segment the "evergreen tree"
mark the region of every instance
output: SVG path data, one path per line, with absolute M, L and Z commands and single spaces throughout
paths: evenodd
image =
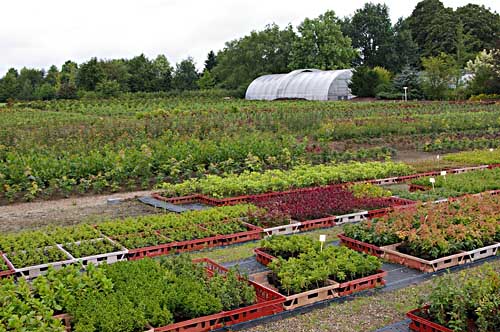
M 44 81 L 50 85 L 50 86 L 54 87 L 58 86 L 59 83 L 60 85 L 60 74 L 58 68 L 54 65 L 52 65 L 49 69 L 46 76 L 45 77 Z
M 209 70 L 205 70 L 202 75 L 199 79 L 197 83 L 199 88 L 202 90 L 207 90 L 215 88 L 216 84 L 216 82 L 214 76 Z
M 212 70 L 217 64 L 217 58 L 212 49 L 208 54 L 207 57 L 206 61 L 205 59 L 205 64 L 204 71 L 212 71 Z

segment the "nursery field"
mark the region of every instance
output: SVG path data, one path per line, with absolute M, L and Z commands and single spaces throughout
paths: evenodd
M 373 331 L 396 322 L 401 331 L 425 331 L 488 332 L 499 331 L 500 157 L 497 142 L 500 131 L 500 105 L 475 103 L 393 102 L 364 103 L 283 101 L 259 102 L 203 97 L 177 98 L 135 94 L 116 99 L 19 103 L 0 107 L 0 229 L 0 331 L 97 332 L 202 332 L 221 329 L 259 331 Z M 105 202 L 110 196 L 91 196 L 121 192 L 128 198 L 95 205 L 95 197 Z M 141 202 L 131 191 L 140 190 Z
M 273 169 L 288 169 L 300 165 L 351 161 L 385 160 L 394 156 L 399 151 L 429 152 L 431 157 L 441 153 L 474 149 L 497 148 L 500 131 L 500 104 L 419 102 L 404 103 L 392 102 L 378 102 L 366 103 L 283 101 L 269 102 L 255 102 L 208 97 L 186 97 L 180 98 L 137 94 L 124 96 L 119 99 L 60 101 L 22 103 L 0 106 L 0 204 L 21 201 L 152 188 L 159 183 L 175 183 L 191 178 L 201 178 L 209 174 L 237 173 Z M 460 160 L 446 162 L 455 166 L 464 166 L 470 162 Z M 432 169 L 440 167 L 439 161 L 431 164 Z

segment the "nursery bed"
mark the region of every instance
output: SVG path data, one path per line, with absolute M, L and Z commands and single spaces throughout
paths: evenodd
M 211 237 L 184 241 L 172 242 L 155 246 L 151 246 L 133 249 L 128 249 L 128 260 L 134 260 L 141 259 L 145 257 L 154 257 L 164 255 L 194 251 L 246 242 L 260 239 L 262 235 L 262 228 L 243 222 L 244 226 L 248 229 L 246 231 L 242 232 L 225 235 L 219 235 Z
M 249 306 L 189 320 L 172 324 L 162 327 L 154 328 L 154 332 L 198 332 L 209 331 L 220 328 L 279 313 L 284 310 L 282 304 L 285 300 L 283 296 L 272 290 L 264 287 L 252 281 L 248 281 L 255 289 L 257 296 L 257 303 Z M 224 267 L 208 259 L 200 259 L 194 261 L 204 265 L 208 273 L 212 275 L 216 273 L 226 273 L 228 270 Z
M 387 272 L 380 270 L 377 273 L 350 281 L 340 282 L 328 279 L 327 282 L 328 285 L 323 287 L 287 296 L 282 294 L 286 299 L 283 305 L 286 310 L 293 310 L 297 308 L 315 303 L 333 299 L 334 298 L 347 296 L 357 292 L 378 287 L 384 286 Z M 256 260 L 262 265 L 267 266 L 270 262 L 277 258 L 267 253 L 263 248 L 258 248 L 254 250 Z M 265 271 L 250 276 L 251 279 L 261 284 L 278 292 L 278 289 L 267 280 L 271 272 Z
M 245 203 L 252 199 L 258 198 L 275 197 L 300 192 L 304 192 L 318 188 L 316 187 L 311 187 L 292 189 L 284 191 L 263 193 L 263 194 L 246 195 L 224 198 L 220 199 L 201 194 L 194 194 L 185 196 L 171 197 L 165 197 L 161 195 L 161 192 L 152 193 L 151 197 L 157 200 L 176 205 L 195 204 L 199 204 L 203 206 L 218 206 L 231 205 Z M 432 172 L 427 172 L 403 176 L 386 178 L 343 183 L 324 186 L 330 188 L 342 188 L 355 183 L 369 183 L 377 185 L 388 185 L 402 183 L 410 181 L 419 178 L 431 176 L 437 176 L 441 174 L 441 171 L 430 171 Z M 483 165 L 468 167 L 445 169 L 448 174 L 457 174 L 474 171 L 500 167 L 500 165 Z
M 342 244 L 354 250 L 362 252 L 411 268 L 430 273 L 469 263 L 496 255 L 500 247 L 500 243 L 498 243 L 468 251 L 463 251 L 459 253 L 432 260 L 428 260 L 402 253 L 396 250 L 399 244 L 388 245 L 380 247 L 367 243 L 350 238 L 342 234 L 338 235 Z
M 352 298 L 362 296 L 367 296 L 375 292 L 379 292 L 383 293 L 400 289 L 413 285 L 418 284 L 430 279 L 448 272 L 447 270 L 441 270 L 431 274 L 411 269 L 401 265 L 390 263 L 384 263 L 382 269 L 387 271 L 386 282 L 385 287 L 358 292 L 345 297 L 338 297 L 328 300 L 318 302 L 300 307 L 293 310 L 286 310 L 280 313 L 273 315 L 264 317 L 260 319 L 235 325 L 231 327 L 231 331 L 241 331 L 266 323 L 280 321 L 286 318 L 303 314 L 322 308 L 329 306 L 333 302 L 340 303 L 351 300 Z M 410 320 L 406 320 L 387 326 L 376 332 L 412 332 L 408 326 Z M 456 272 L 465 269 L 479 266 L 486 262 L 500 261 L 500 256 L 494 256 L 465 265 L 457 266 L 449 269 L 449 272 Z M 232 266 L 238 265 L 241 261 L 235 261 L 223 265 Z M 224 328 L 217 331 L 229 331 Z

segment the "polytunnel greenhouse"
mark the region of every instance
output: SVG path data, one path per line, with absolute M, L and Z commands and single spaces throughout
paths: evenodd
M 246 93 L 246 99 L 253 100 L 299 99 L 314 100 L 343 100 L 353 98 L 348 85 L 353 74 L 351 69 L 325 71 L 314 69 L 299 69 L 286 74 L 278 74 L 266 75 L 256 78 L 248 87 Z

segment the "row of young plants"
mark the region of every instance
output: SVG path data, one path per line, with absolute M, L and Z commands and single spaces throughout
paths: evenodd
M 499 114 L 488 112 L 475 112 L 466 114 L 462 113 L 457 114 L 445 113 L 437 115 L 420 115 L 384 118 L 382 117 L 336 121 L 327 121 L 322 126 L 313 136 L 316 140 L 326 140 L 330 141 L 346 139 L 358 137 L 381 137 L 393 135 L 404 136 L 419 134 L 444 133 L 451 133 L 469 130 L 484 130 L 497 129 L 500 124 L 496 123 Z
M 188 137 L 182 137 L 166 133 L 159 137 L 130 140 L 119 144 L 111 143 L 107 134 L 99 133 L 103 140 L 92 146 L 89 142 L 96 141 L 94 130 L 89 130 L 90 135 L 82 134 L 68 142 L 66 147 L 52 149 L 33 141 L 26 149 L 15 145 L 9 147 L 0 144 L 0 174 L 0 195 L 11 201 L 21 198 L 31 200 L 37 197 L 48 197 L 91 192 L 116 191 L 125 189 L 148 188 L 158 181 L 176 182 L 193 177 L 201 177 L 207 174 L 240 173 L 245 170 L 258 171 L 269 169 L 286 169 L 305 162 L 315 163 L 375 160 L 384 160 L 391 157 L 395 151 L 385 147 L 363 148 L 352 151 L 337 151 L 330 148 L 327 143 L 308 144 L 308 140 L 304 138 L 299 141 L 293 136 L 262 133 L 254 134 L 239 134 L 207 140 Z
M 458 274 L 448 274 L 440 279 L 432 289 L 430 294 L 421 297 L 420 301 L 424 307 L 410 312 L 410 318 L 414 319 L 414 316 L 424 319 L 428 322 L 419 322 L 420 330 L 429 329 L 432 323 L 439 324 L 439 328 L 434 327 L 434 331 L 444 331 L 448 329 L 455 332 L 471 332 L 475 331 L 488 332 L 500 331 L 500 276 L 499 271 L 495 271 L 490 264 L 485 264 L 479 269 L 474 271 L 470 270 L 464 271 Z
M 38 277 L 31 285 L 22 279 L 16 283 L 11 279 L 0 280 L 0 331 L 42 331 L 53 332 L 66 331 L 61 322 L 52 315 L 62 313 L 70 315 L 72 332 L 141 332 L 166 325 L 254 304 L 257 300 L 255 289 L 233 269 L 223 275 L 215 273 L 212 277 L 201 265 L 192 263 L 189 257 L 178 256 L 159 261 L 148 259 L 133 262 L 127 261 L 96 267 L 91 265 L 83 273 L 78 266 L 69 266 L 57 271 L 50 269 L 47 275 Z
M 427 142 L 421 146 L 421 150 L 428 152 L 450 152 L 472 150 L 487 149 L 492 148 L 496 148 L 500 147 L 500 141 L 498 137 L 480 137 L 476 138 L 462 137 L 451 136 L 440 139 L 435 139 L 429 142 Z M 495 134 L 490 136 L 496 136 Z
M 95 226 L 85 224 L 66 227 L 49 227 L 38 230 L 7 234 L 0 236 L 0 252 L 4 252 L 13 265 L 18 268 L 68 260 L 70 258 L 56 245 L 60 246 L 74 257 L 79 258 L 120 251 L 124 248 L 133 249 L 174 242 L 205 238 L 217 235 L 232 234 L 248 230 L 242 220 L 256 214 L 257 209 L 250 205 L 237 205 L 198 211 L 191 211 L 180 214 L 170 214 L 154 215 L 103 222 Z M 103 239 L 101 233 L 115 240 Z
M 245 172 L 241 174 L 229 174 L 225 176 L 217 176 L 211 175 L 198 179 L 191 179 L 178 184 L 164 183 L 160 186 L 165 197 L 174 197 L 195 194 L 202 194 L 217 198 L 229 197 L 240 195 L 264 193 L 274 191 L 281 191 L 289 189 L 334 184 L 355 181 L 407 175 L 415 172 L 411 167 L 402 163 L 386 162 L 370 162 L 364 163 L 352 162 L 343 164 L 307 165 L 295 167 L 287 171 L 277 170 L 270 170 L 262 173 L 254 172 Z
M 376 257 L 366 255 L 344 247 L 332 246 L 321 248 L 318 242 L 306 237 L 294 236 L 280 236 L 267 239 L 262 241 L 261 246 L 266 252 L 277 258 L 271 262 L 268 266 L 272 272 L 269 276 L 269 282 L 278 289 L 282 294 L 291 295 L 326 286 L 334 282 L 350 281 L 374 274 L 381 268 L 382 264 Z
M 442 200 L 446 199 L 450 197 L 459 196 L 459 194 L 455 192 L 451 192 L 444 188 L 436 188 L 433 190 L 420 190 L 410 191 L 409 188 L 400 186 L 394 186 L 390 188 L 392 195 L 402 198 L 417 201 L 425 202 Z
M 500 168 L 494 168 L 492 169 L 487 169 L 479 171 L 469 172 L 458 174 L 450 174 L 450 175 L 434 177 L 435 181 L 434 188 L 438 189 L 438 193 L 444 197 L 455 197 L 467 194 L 474 194 L 492 190 L 500 189 Z M 429 177 L 425 177 L 412 180 L 412 183 L 417 185 L 424 186 L 428 188 L 432 188 Z
M 306 162 L 320 163 L 334 161 L 383 159 L 393 152 L 384 145 L 371 148 L 357 148 L 352 151 L 330 141 L 352 137 L 364 138 L 398 134 L 397 128 L 409 116 L 433 116 L 434 131 L 455 131 L 470 128 L 484 130 L 486 125 L 494 126 L 495 122 L 486 119 L 499 111 L 496 106 L 420 104 L 372 104 L 354 105 L 338 103 L 329 104 L 296 102 L 270 104 L 232 101 L 202 103 L 199 99 L 193 105 L 184 104 L 181 99 L 170 100 L 163 98 L 141 104 L 135 99 L 125 97 L 121 108 L 121 100 L 105 101 L 85 101 L 35 105 L 47 111 L 18 108 L 1 112 L 0 119 L 6 129 L 0 130 L 0 194 L 3 201 L 64 195 L 151 187 L 155 182 L 171 182 L 204 175 L 279 168 L 283 169 Z M 472 107 L 485 116 L 485 120 L 478 121 L 474 112 L 467 112 Z M 391 115 L 384 129 L 377 119 L 388 117 L 381 115 Z M 449 114 L 468 118 L 455 121 L 447 120 Z M 356 134 L 351 133 L 353 125 L 351 118 L 357 121 L 354 125 Z
M 356 184 L 348 188 L 330 187 L 318 187 L 311 190 L 270 197 L 256 197 L 249 200 L 249 202 L 264 209 L 267 217 L 261 218 L 269 222 L 284 220 L 292 220 L 303 221 L 331 216 L 347 214 L 360 211 L 371 210 L 390 206 L 392 204 L 385 198 L 392 194 L 378 186 L 370 184 Z M 269 224 L 268 227 L 277 226 Z
M 177 181 L 194 177 L 200 177 L 206 174 L 238 173 L 245 170 L 258 171 L 271 168 L 288 168 L 301 162 L 300 158 L 306 159 L 315 152 L 308 152 L 305 145 L 292 137 L 259 134 L 259 135 L 242 135 L 205 141 L 191 138 L 184 138 L 168 135 L 155 139 L 128 141 L 127 146 L 105 142 L 90 150 L 81 147 L 89 145 L 83 136 L 80 142 L 71 141 L 72 149 L 51 149 L 35 144 L 24 150 L 14 146 L 10 148 L 0 145 L 0 190 L 3 197 L 12 200 L 22 198 L 29 200 L 42 196 L 48 197 L 76 193 L 115 191 L 125 189 L 148 188 L 158 181 Z M 383 152 L 373 151 L 370 155 L 377 158 L 382 156 Z M 333 161 L 339 156 L 331 155 Z M 356 157 L 354 153 L 347 157 Z
M 449 154 L 444 156 L 444 160 L 467 163 L 472 164 L 485 165 L 496 164 L 500 164 L 500 150 L 496 149 L 491 150 L 490 149 L 486 150 L 481 150 L 467 151 Z
M 203 119 L 212 122 L 219 122 L 226 117 L 231 116 L 228 122 L 261 116 L 272 115 L 268 119 L 276 119 L 296 116 L 297 123 L 302 119 L 321 121 L 328 117 L 344 118 L 348 119 L 354 117 L 413 115 L 423 114 L 458 113 L 468 112 L 472 108 L 479 110 L 496 110 L 495 105 L 486 105 L 479 103 L 407 102 L 380 103 L 364 102 L 353 104 L 354 103 L 333 102 L 327 103 L 315 101 L 273 101 L 272 103 L 259 101 L 251 101 L 240 99 L 224 99 L 219 96 L 163 96 L 156 94 L 122 94 L 120 98 L 43 101 L 26 102 L 17 104 L 15 108 L 29 108 L 46 111 L 55 111 L 78 114 L 90 114 L 104 116 L 134 115 L 139 112 L 152 112 L 159 109 L 166 110 L 170 113 L 175 114 L 179 113 L 192 116 L 192 114 L 207 116 Z M 304 114 L 297 114 L 299 110 L 304 110 Z
M 456 201 L 437 204 L 431 204 L 415 207 L 411 207 L 395 211 L 383 217 L 352 225 L 346 225 L 344 229 L 347 237 L 360 241 L 378 246 L 398 244 L 396 248 L 399 252 L 424 259 L 431 260 L 455 254 L 480 248 L 500 242 L 500 217 L 498 213 L 500 206 L 500 198 L 488 195 L 489 196 L 469 197 Z

